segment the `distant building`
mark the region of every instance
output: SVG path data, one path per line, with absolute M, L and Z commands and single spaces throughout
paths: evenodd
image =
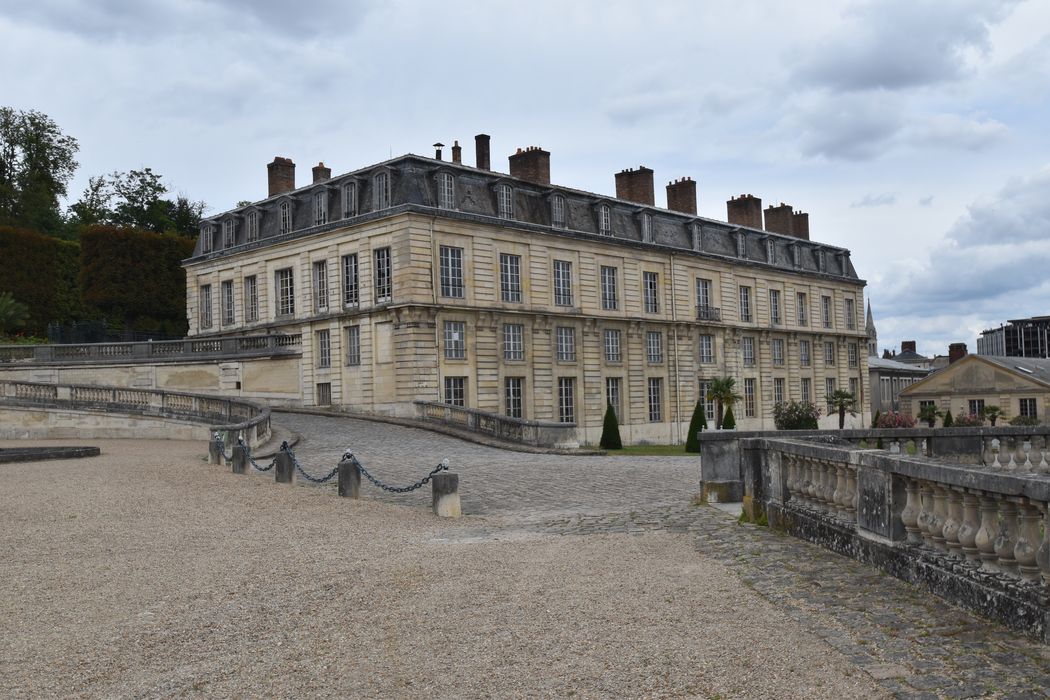
M 1050 358 L 1050 316 L 1039 316 L 1030 318 L 1011 320 L 997 328 L 983 331 L 977 341 L 977 354 L 1015 357 Z
M 900 391 L 928 375 L 929 369 L 915 364 L 898 361 L 896 357 L 878 357 L 877 333 L 869 301 L 866 318 L 866 332 L 868 339 L 868 356 L 870 410 L 873 416 L 877 412 L 900 411 Z M 914 350 L 914 341 L 906 341 L 901 347 L 911 344 L 911 352 L 918 357 Z
M 916 352 L 916 341 L 911 340 L 901 342 L 901 352 L 889 358 L 897 362 L 923 369 L 931 369 L 933 360 Z

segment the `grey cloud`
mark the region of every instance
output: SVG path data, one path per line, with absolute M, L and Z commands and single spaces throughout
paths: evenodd
M 891 95 L 879 93 L 874 94 L 833 96 L 825 94 L 812 95 L 799 99 L 782 125 L 797 132 L 802 154 L 808 157 L 823 157 L 834 160 L 858 161 L 875 158 L 891 146 L 895 137 L 905 125 L 901 113 L 901 104 Z
M 885 193 L 877 195 L 867 194 L 859 200 L 855 201 L 850 204 L 850 208 L 880 207 L 883 206 L 889 206 L 895 204 L 897 199 L 895 193 Z
M 931 206 L 934 200 L 934 195 L 929 195 L 919 199 L 918 202 L 919 206 L 926 207 Z
M 929 117 L 909 127 L 905 137 L 912 145 L 978 151 L 988 147 L 1001 140 L 1008 131 L 1007 127 L 994 119 L 970 119 L 952 114 L 937 114 Z
M 947 236 L 961 247 L 978 246 L 985 244 L 1003 245 L 1031 241 L 1047 242 L 1050 238 L 1050 166 L 1029 178 L 1012 180 L 993 198 L 970 206 L 965 216 L 955 224 Z M 1044 276 L 1049 268 L 1044 268 Z
M 848 13 L 847 26 L 837 30 L 834 36 L 815 43 L 816 48 L 798 64 L 797 75 L 800 80 L 842 91 L 878 89 L 897 89 L 955 81 L 969 73 L 968 59 L 975 53 L 982 54 L 989 50 L 989 25 L 998 23 L 1011 12 L 1018 0 L 957 0 L 948 7 L 939 0 L 891 0 L 865 3 L 856 6 Z

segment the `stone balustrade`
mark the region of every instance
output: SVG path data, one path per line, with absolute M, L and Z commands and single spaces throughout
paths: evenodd
M 491 436 L 505 441 L 541 447 L 577 448 L 578 444 L 576 436 L 576 424 L 533 421 L 512 418 L 502 415 L 438 402 L 416 401 L 418 417 L 424 421 L 440 423 Z
M 279 355 L 292 355 L 301 353 L 301 334 L 270 334 L 264 335 L 188 339 L 175 341 L 42 345 L 14 345 L 0 346 L 0 363 L 26 365 L 113 364 L 124 363 L 150 363 L 220 358 L 225 359 Z

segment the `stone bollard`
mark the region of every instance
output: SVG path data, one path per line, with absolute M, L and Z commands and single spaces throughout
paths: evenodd
M 293 483 L 294 465 L 292 457 L 288 452 L 283 449 L 276 454 L 275 477 L 276 483 Z
M 344 460 L 339 462 L 338 467 L 338 496 L 354 499 L 359 499 L 361 476 L 360 470 L 356 462 L 349 460 Z
M 232 470 L 233 474 L 245 474 L 248 460 L 247 447 L 238 443 L 233 449 Z
M 217 439 L 213 438 L 209 443 L 209 449 L 208 464 L 222 464 L 222 448 L 221 444 Z
M 434 475 L 431 482 L 432 486 L 432 506 L 434 514 L 441 517 L 457 518 L 461 516 L 461 507 L 458 489 L 459 478 L 457 473 L 444 472 Z

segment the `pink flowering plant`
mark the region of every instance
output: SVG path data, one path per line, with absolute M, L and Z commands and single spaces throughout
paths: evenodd
M 887 429 L 896 428 L 911 428 L 915 427 L 915 419 L 908 415 L 901 413 L 891 411 L 881 415 L 875 427 Z

